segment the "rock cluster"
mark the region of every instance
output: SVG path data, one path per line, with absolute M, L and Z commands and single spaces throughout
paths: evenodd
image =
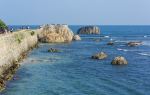
M 52 48 L 51 48 L 47 50 L 49 51 L 47 52 L 55 53 L 60 52 L 60 50 Z
M 138 41 L 140 42 L 136 41 L 138 42 L 131 42 L 127 43 L 127 45 L 133 47 L 133 46 L 137 46 L 142 45 L 142 42 Z
M 74 41 L 78 41 L 81 40 L 80 36 L 78 35 L 74 35 L 73 38 Z
M 103 53 L 105 52 L 101 52 L 92 56 L 92 59 L 100 59 L 101 60 L 107 58 L 107 54 Z
M 100 30 L 99 27 L 95 26 L 84 26 L 86 27 L 81 27 L 78 31 L 77 33 L 80 34 L 100 34 Z
M 119 57 L 115 57 L 113 61 L 112 60 L 111 64 L 116 65 L 121 65 L 128 64 L 127 60 L 123 57 L 121 56 L 117 56 Z
M 56 43 L 67 42 L 71 42 L 73 38 L 73 34 L 74 35 L 70 28 L 69 29 L 68 25 L 61 25 L 59 24 L 55 25 L 51 24 L 53 25 L 45 25 L 41 27 L 39 31 L 40 31 L 38 38 L 39 38 L 39 41 L 49 43 Z

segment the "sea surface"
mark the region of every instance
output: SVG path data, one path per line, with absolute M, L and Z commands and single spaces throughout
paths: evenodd
M 40 43 L 39 48 L 35 49 L 29 53 L 28 58 L 24 60 L 22 65 L 17 72 L 14 77 L 14 79 L 8 82 L 6 88 L 0 95 L 150 95 L 150 26 L 99 26 L 101 29 L 101 35 L 81 35 L 82 41 L 75 41 L 71 43 L 56 44 L 52 44 Z M 129 65 L 117 66 L 111 65 L 111 62 L 115 56 L 124 56 L 128 61 Z M 101 52 L 99 51 L 103 51 L 108 54 L 108 58 L 101 60 L 95 60 L 91 59 L 91 56 L 96 53 Z M 143 45 L 135 47 L 129 47 L 125 44 L 130 41 L 142 41 Z M 61 50 L 63 52 L 57 53 L 49 53 L 46 51 L 50 48 L 56 48 Z M 69 27 L 76 33 L 81 26 L 75 26 L 73 25 Z M 115 46 L 108 46 L 107 43 L 111 40 L 115 41 Z M 10 26 L 16 29 L 22 26 Z M 30 26 L 34 29 L 38 28 L 40 26 Z

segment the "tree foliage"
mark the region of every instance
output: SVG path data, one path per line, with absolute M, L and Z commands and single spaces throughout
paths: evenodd
M 0 19 L 0 32 L 5 32 L 3 31 L 8 30 L 8 28 L 6 24 Z

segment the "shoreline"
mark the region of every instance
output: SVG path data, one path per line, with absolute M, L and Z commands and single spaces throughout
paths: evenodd
M 11 33 L 6 34 L 1 36 L 0 39 L 0 46 L 4 48 L 1 48 L 1 52 L 0 59 L 1 63 L 0 64 L 0 75 L 1 73 L 0 80 L 0 92 L 4 90 L 5 88 L 5 86 L 7 82 L 8 81 L 12 79 L 14 74 L 15 74 L 17 70 L 20 66 L 21 65 L 20 62 L 24 60 L 22 59 L 25 59 L 29 51 L 35 48 L 36 46 L 37 48 L 38 42 L 38 37 L 36 32 L 31 30 L 23 30 L 19 31 Z

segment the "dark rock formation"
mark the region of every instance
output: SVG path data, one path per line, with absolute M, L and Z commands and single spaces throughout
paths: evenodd
M 92 59 L 97 59 L 101 60 L 107 58 L 107 54 L 103 53 L 105 52 L 101 52 L 92 56 Z
M 117 56 L 119 57 L 115 57 L 113 61 L 112 60 L 111 64 L 116 65 L 121 65 L 128 64 L 127 60 L 123 57 L 121 56 Z
M 142 45 L 142 42 L 138 41 L 140 42 L 136 41 L 138 42 L 131 42 L 127 43 L 127 45 L 133 47 L 133 46 L 137 46 Z
M 99 27 L 95 26 L 84 26 L 86 27 L 81 27 L 78 31 L 77 33 L 80 34 L 100 34 L 100 30 Z
M 51 47 L 48 51 L 48 52 L 55 53 L 60 52 L 60 50 L 52 48 Z
M 106 44 L 108 45 L 114 45 L 114 42 L 111 41 Z

